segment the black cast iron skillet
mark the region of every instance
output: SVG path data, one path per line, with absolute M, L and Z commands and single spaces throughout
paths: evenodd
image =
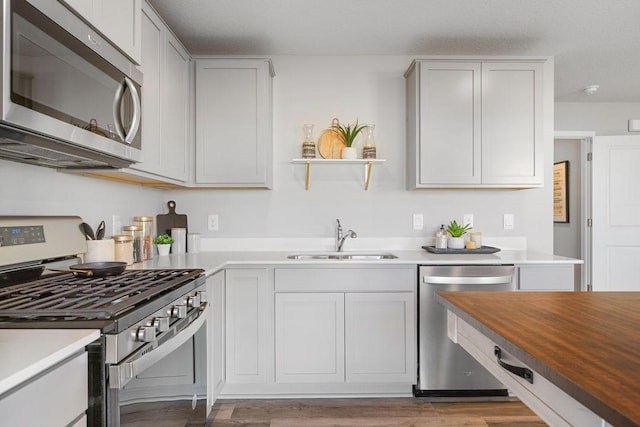
M 78 277 L 94 277 L 98 278 L 102 277 L 119 275 L 126 270 L 127 262 L 94 262 L 92 263 L 76 264 L 69 267 L 69 269 L 59 269 L 44 267 L 45 270 L 61 272 L 69 272 Z

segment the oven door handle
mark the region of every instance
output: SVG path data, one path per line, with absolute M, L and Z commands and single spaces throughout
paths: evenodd
M 126 359 L 118 365 L 113 365 L 109 366 L 109 377 L 110 388 L 115 389 L 120 389 L 136 376 L 152 366 L 182 345 L 197 332 L 206 320 L 206 315 L 207 301 L 198 306 L 199 315 L 196 319 L 170 339 L 153 350 L 138 357 L 134 356 L 133 360 Z

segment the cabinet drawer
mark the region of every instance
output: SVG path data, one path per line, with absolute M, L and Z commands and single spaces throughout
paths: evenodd
M 345 292 L 402 291 L 414 291 L 416 287 L 416 270 L 412 268 L 331 268 L 275 269 L 275 292 Z
M 524 379 L 511 373 L 499 365 L 494 354 L 495 343 L 486 336 L 452 313 L 448 311 L 448 332 L 451 339 L 459 344 L 521 400 L 547 423 L 554 426 L 568 426 L 601 427 L 605 424 L 602 419 L 538 373 L 533 371 L 533 383 L 529 383 Z M 528 367 L 502 348 L 502 359 L 505 363 L 520 367 Z

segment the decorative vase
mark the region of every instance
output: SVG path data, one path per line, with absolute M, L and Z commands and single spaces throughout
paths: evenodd
M 316 149 L 315 142 L 313 136 L 313 130 L 314 124 L 303 124 L 304 130 L 304 135 L 305 133 L 303 144 L 302 154 L 302 158 L 316 158 Z
M 447 247 L 451 249 L 464 249 L 465 247 L 465 242 L 463 237 L 453 237 L 449 236 L 447 242 Z
M 168 256 L 171 248 L 171 244 L 157 244 L 156 247 L 157 245 L 158 254 L 161 256 Z
M 343 147 L 341 153 L 341 158 L 344 159 L 357 159 L 357 149 L 354 147 Z
M 376 147 L 373 133 L 376 125 L 368 125 L 364 130 L 364 141 L 362 149 L 362 159 L 376 159 Z

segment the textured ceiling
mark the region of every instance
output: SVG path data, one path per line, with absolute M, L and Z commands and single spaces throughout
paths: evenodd
M 555 101 L 590 102 L 640 102 L 640 0 L 149 0 L 192 54 L 291 55 L 530 55 L 555 57 Z M 593 84 L 601 85 L 597 94 L 589 96 L 581 92 L 584 87 Z

